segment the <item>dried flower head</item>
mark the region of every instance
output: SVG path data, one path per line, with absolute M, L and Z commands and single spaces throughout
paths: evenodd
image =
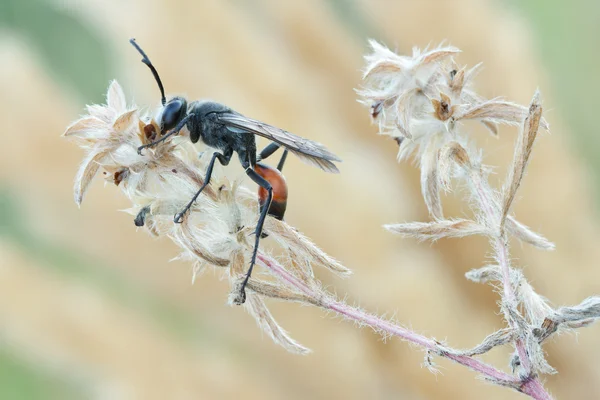
M 511 344 L 515 347 L 510 363 L 520 382 L 515 388 L 536 398 L 550 398 L 537 379 L 537 375 L 557 372 L 546 360 L 541 344 L 554 333 L 586 326 L 600 318 L 598 297 L 590 297 L 577 306 L 554 309 L 546 298 L 537 293 L 521 271 L 511 266 L 508 235 L 546 250 L 554 249 L 553 244 L 514 219 L 510 214 L 518 190 L 521 186 L 539 128 L 549 129 L 543 116 L 539 91 L 535 93 L 529 107 L 495 99 L 488 100 L 473 92 L 472 81 L 480 65 L 469 69 L 458 67 L 453 58 L 459 51 L 456 47 L 444 46 L 422 52 L 415 48 L 411 57 L 398 55 L 376 42 L 371 40 L 372 53 L 365 57 L 364 88 L 358 91 L 362 102 L 371 107 L 371 116 L 379 126 L 379 133 L 393 137 L 399 144 L 399 161 L 413 154 L 421 170 L 421 185 L 423 196 L 433 221 L 384 225 L 391 232 L 423 240 L 434 240 L 471 235 L 483 235 L 489 238 L 497 264 L 470 271 L 466 278 L 478 282 L 488 282 L 496 287 L 501 296 L 500 305 L 508 327 L 489 335 L 481 344 L 470 350 L 462 351 L 451 350 L 440 343 L 438 355 L 471 356 L 484 353 L 497 346 Z M 461 121 L 478 119 L 496 136 L 499 124 L 520 125 L 513 158 L 505 182 L 500 190 L 494 190 L 488 182 L 486 168 L 480 162 L 481 155 L 468 140 L 461 127 Z M 473 220 L 444 218 L 440 198 L 440 189 L 450 189 L 450 179 L 455 176 L 463 179 L 466 183 L 474 216 Z M 426 365 L 433 366 L 429 350 Z M 512 386 L 510 381 L 498 384 Z
M 127 107 L 123 90 L 115 80 L 109 87 L 106 105 L 87 106 L 88 113 L 69 126 L 64 134 L 86 150 L 86 155 L 75 180 L 75 202 L 80 205 L 88 186 L 100 170 L 104 170 L 107 179 L 120 188 L 133 204 L 131 214 L 136 215 L 135 224 L 146 227 L 154 235 L 168 237 L 183 249 L 180 258 L 191 260 L 195 263 L 194 276 L 208 266 L 217 267 L 226 271 L 232 287 L 230 301 L 235 304 L 245 303 L 245 307 L 257 320 L 259 326 L 269 334 L 273 340 L 292 352 L 305 353 L 309 350 L 295 342 L 276 322 L 262 300 L 267 297 L 314 304 L 322 290 L 312 271 L 313 266 L 321 266 L 341 275 L 350 274 L 349 270 L 324 253 L 309 240 L 284 222 L 268 217 L 265 230 L 278 246 L 287 273 L 298 277 L 312 289 L 312 297 L 300 292 L 279 276 L 272 274 L 270 279 L 259 274 L 253 275 L 248 284 L 249 291 L 246 299 L 239 298 L 239 282 L 249 264 L 249 256 L 253 248 L 253 240 L 249 240 L 258 217 L 258 197 L 237 182 L 229 182 L 225 177 L 214 175 L 211 183 L 198 199 L 181 224 L 173 224 L 173 215 L 185 205 L 203 182 L 206 166 L 204 157 L 198 158 L 198 152 L 190 141 L 180 138 L 190 133 L 184 130 L 177 137 L 171 137 L 140 155 L 136 148 L 160 138 L 160 130 L 156 122 L 133 105 Z M 261 249 L 257 265 L 264 265 L 265 255 Z
M 498 124 L 520 125 L 528 114 L 527 107 L 499 99 L 486 99 L 475 92 L 472 86 L 473 80 L 480 68 L 480 63 L 469 69 L 457 65 L 453 57 L 461 52 L 457 47 L 441 45 L 437 48 L 421 50 L 414 48 L 411 56 L 398 55 L 372 39 L 370 43 L 372 52 L 365 57 L 366 65 L 363 76 L 363 88 L 357 91 L 362 103 L 370 107 L 373 121 L 378 124 L 380 134 L 391 136 L 400 144 L 398 159 L 403 160 L 413 154 L 421 169 L 422 192 L 430 213 L 435 218 L 443 218 L 439 190 L 450 186 L 443 180 L 439 170 L 445 161 L 442 149 L 454 142 L 465 148 L 473 161 L 478 162 L 478 153 L 471 149 L 461 127 L 462 121 L 477 120 L 484 124 L 494 136 L 498 134 Z M 547 123 L 542 118 L 540 125 L 547 130 Z

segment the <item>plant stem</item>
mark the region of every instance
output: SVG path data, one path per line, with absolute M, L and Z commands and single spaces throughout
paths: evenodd
M 368 326 L 379 333 L 385 333 L 402 339 L 432 351 L 441 356 L 452 360 L 482 374 L 496 383 L 517 389 L 521 381 L 517 378 L 479 360 L 469 356 L 449 353 L 439 342 L 414 332 L 408 329 L 349 305 L 318 293 L 304 282 L 293 275 L 271 258 L 259 253 L 257 257 L 260 263 L 280 279 L 304 294 L 314 298 L 314 304 L 343 316 L 360 324 Z
M 472 357 L 445 352 L 436 341 L 414 332 L 357 308 L 352 307 L 344 303 L 335 301 L 326 301 L 323 307 L 336 312 L 347 318 L 368 326 L 378 332 L 384 332 L 433 351 L 439 355 L 445 357 L 476 371 L 498 383 L 509 386 L 514 386 L 518 379 L 497 369 L 492 366 Z
M 517 303 L 516 296 L 511 284 L 510 275 L 510 265 L 508 248 L 505 237 L 502 236 L 496 239 L 497 258 L 502 271 L 504 296 L 509 307 L 516 312 L 516 307 Z M 515 347 L 518 353 L 520 362 L 526 376 L 531 374 L 531 363 L 522 338 L 518 334 L 515 343 Z M 506 316 L 511 326 L 519 333 L 518 327 L 513 318 Z
M 369 327 L 381 334 L 386 334 L 397 337 L 431 351 L 438 355 L 449 359 L 476 371 L 497 384 L 513 388 L 537 400 L 551 400 L 552 398 L 545 390 L 537 378 L 530 378 L 523 380 L 502 371 L 471 356 L 456 354 L 450 352 L 438 342 L 377 316 L 368 313 L 362 310 L 324 295 L 307 284 L 288 271 L 275 260 L 259 252 L 257 260 L 275 276 L 300 292 L 312 298 L 311 303 L 327 310 L 332 311 L 348 319 Z
M 541 383 L 538 379 L 531 379 L 523 384 L 520 389 L 521 392 L 528 395 L 533 398 L 537 400 L 552 400 L 552 396 L 545 390 Z
M 517 334 L 515 345 L 524 374 L 523 380 L 527 382 L 522 386 L 522 391 L 537 399 L 551 399 L 551 397 L 545 390 L 537 378 L 532 373 L 532 367 L 528 352 L 527 352 L 520 328 L 510 313 L 518 314 L 517 305 L 517 298 L 511 282 L 510 271 L 510 263 L 507 239 L 505 231 L 501 225 L 499 226 L 498 232 L 495 232 L 494 246 L 496 250 L 498 262 L 502 272 L 503 298 L 503 303 L 508 309 L 505 311 L 506 319 Z M 490 195 L 485 189 L 483 185 L 481 174 L 473 168 L 469 174 L 472 183 L 474 187 L 477 198 L 482 210 L 486 215 L 486 219 L 491 226 L 497 220 L 499 225 L 501 222 L 498 215 L 494 211 L 497 207 Z

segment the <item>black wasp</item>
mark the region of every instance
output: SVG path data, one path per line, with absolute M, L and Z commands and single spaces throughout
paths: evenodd
M 339 172 L 333 161 L 341 161 L 338 157 L 329 151 L 321 144 L 295 135 L 284 130 L 256 120 L 248 118 L 222 104 L 209 101 L 195 101 L 188 103 L 185 98 L 178 96 L 166 101 L 163 85 L 157 71 L 145 53 L 132 38 L 130 42 L 142 56 L 142 62 L 149 67 L 160 89 L 162 108 L 157 119 L 161 130 L 160 139 L 138 148 L 138 154 L 145 148 L 155 146 L 187 126 L 192 144 L 199 141 L 216 150 L 213 154 L 207 168 L 204 183 L 183 210 L 174 216 L 174 223 L 181 223 L 184 216 L 210 181 L 214 165 L 217 160 L 223 165 L 228 165 L 234 152 L 238 153 L 238 158 L 247 175 L 259 186 L 260 214 L 255 231 L 255 244 L 250 265 L 241 288 L 242 303 L 245 299 L 245 287 L 250 277 L 255 263 L 260 239 L 263 235 L 263 226 L 267 213 L 282 220 L 287 200 L 287 187 L 284 179 L 280 172 L 286 159 L 288 150 L 304 161 L 320 168 L 327 172 L 335 173 Z M 280 146 L 284 146 L 285 150 L 276 170 L 259 162 L 273 154 Z M 261 136 L 273 142 L 267 146 L 257 155 L 255 135 Z M 143 223 L 143 218 L 136 218 L 136 224 Z

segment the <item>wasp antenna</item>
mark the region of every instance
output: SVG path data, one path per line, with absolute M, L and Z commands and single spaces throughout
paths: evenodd
M 162 82 L 159 75 L 157 71 L 146 54 L 142 49 L 137 43 L 133 37 L 129 41 L 143 57 L 141 61 L 148 66 L 152 73 L 159 87 L 161 94 L 161 102 L 163 106 L 166 104 L 166 99 Z

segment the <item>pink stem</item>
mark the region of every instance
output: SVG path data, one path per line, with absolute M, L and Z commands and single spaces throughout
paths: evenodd
M 500 384 L 518 388 L 520 380 L 472 357 L 454 354 L 445 351 L 436 341 L 385 320 L 343 303 L 329 298 L 320 298 L 315 291 L 304 282 L 293 275 L 271 258 L 259 253 L 257 259 L 283 281 L 308 296 L 316 298 L 316 302 L 322 307 L 335 312 L 347 318 L 368 326 L 379 332 L 384 332 L 433 351 L 437 354 L 452 360 L 482 374 Z
M 334 301 L 325 301 L 324 308 L 334 311 L 350 319 L 369 326 L 375 330 L 380 332 L 382 331 L 391 334 L 409 342 L 419 345 L 427 349 L 433 350 L 437 354 L 452 360 L 482 374 L 495 381 L 507 385 L 513 385 L 518 382 L 518 379 L 472 357 L 444 352 L 436 342 L 431 339 L 385 320 L 343 303 Z
M 498 261 L 501 268 L 502 274 L 503 287 L 504 297 L 509 307 L 516 311 L 517 299 L 511 283 L 510 274 L 509 252 L 505 241 L 502 232 L 497 232 L 496 246 Z M 495 220 L 498 216 L 494 212 L 494 204 L 483 187 L 480 177 L 476 172 L 471 172 L 471 180 L 474 186 L 479 199 L 480 206 L 487 215 L 487 219 L 491 222 Z M 519 337 L 515 342 L 515 347 L 518 353 L 520 361 L 526 375 L 531 374 L 531 363 L 523 341 Z M 512 318 L 507 314 L 507 319 L 513 328 L 518 328 Z
M 511 282 L 509 253 L 502 226 L 497 234 L 495 246 L 497 251 L 497 257 L 502 273 L 504 298 L 507 304 L 516 312 L 517 302 L 517 298 Z M 494 211 L 494 204 L 483 187 L 480 177 L 473 170 L 471 173 L 471 180 L 475 188 L 475 191 L 479 198 L 479 202 L 481 207 L 487 215 L 488 221 L 492 222 L 498 217 Z M 523 392 L 528 394 L 532 397 L 538 399 L 551 399 L 551 397 L 545 390 L 537 378 L 531 378 L 522 387 Z M 532 367 L 530 358 L 522 338 L 518 337 L 515 341 L 515 347 L 519 356 L 520 363 L 526 375 L 531 377 L 532 371 Z M 507 319 L 513 328 L 518 332 L 518 328 L 513 318 L 507 315 Z
M 496 241 L 496 246 L 498 250 L 498 260 L 502 270 L 504 294 L 510 307 L 516 308 L 517 300 L 510 281 L 510 267 L 508 257 L 508 249 L 503 238 L 498 238 Z M 515 342 L 515 347 L 518 353 L 520 362 L 527 376 L 531 373 L 531 364 L 528 353 L 527 353 L 524 342 L 519 336 Z M 514 329 L 517 325 L 511 322 Z M 509 322 L 513 319 L 509 318 Z
M 538 379 L 533 379 L 526 382 L 521 386 L 520 391 L 525 394 L 526 394 L 535 399 L 540 400 L 552 400 L 551 395 L 547 392 Z

